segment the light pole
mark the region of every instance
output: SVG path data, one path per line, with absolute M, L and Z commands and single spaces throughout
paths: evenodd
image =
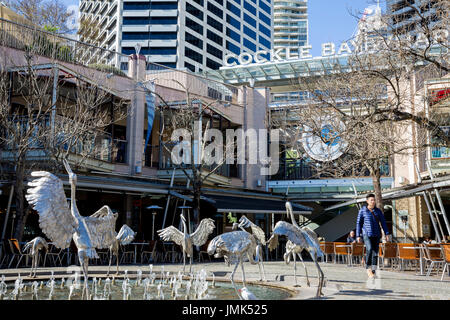
M 152 240 L 154 240 L 154 234 L 155 218 L 157 213 L 156 210 L 158 210 L 162 209 L 162 208 L 156 205 L 152 205 L 152 206 L 147 207 L 147 209 L 153 210 L 152 213 Z

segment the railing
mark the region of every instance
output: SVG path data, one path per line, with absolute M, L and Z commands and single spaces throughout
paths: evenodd
M 449 159 L 450 157 L 450 148 L 445 146 L 436 146 L 431 148 L 431 158 L 434 159 Z M 450 126 L 440 126 L 441 130 L 445 132 L 449 137 L 450 135 Z
M 0 18 L 0 45 L 17 49 L 58 60 L 91 67 L 120 75 L 126 75 L 118 68 L 122 60 L 128 61 L 128 57 L 120 53 L 69 38 L 39 29 Z
M 64 132 L 60 131 L 55 136 L 56 141 L 61 143 L 60 148 L 66 151 L 70 148 L 70 152 L 74 154 L 83 155 L 91 159 L 95 159 L 108 162 L 113 162 L 126 163 L 127 146 L 127 142 L 123 140 L 113 139 L 109 133 L 101 131 L 92 132 L 85 135 L 92 137 L 77 141 L 73 145 L 65 139 Z M 38 137 L 40 129 L 49 130 L 51 123 L 50 116 L 46 116 L 36 121 L 42 125 L 34 124 L 34 131 L 29 138 L 29 150 L 44 150 L 44 143 L 45 137 Z M 28 128 L 31 124 L 27 116 L 21 116 L 10 119 L 22 132 L 17 132 L 18 135 L 22 135 L 27 134 Z M 13 145 L 14 140 L 8 138 L 6 133 L 5 138 L 6 143 L 1 147 L 6 151 L 3 158 L 8 158 L 8 152 L 13 153 L 16 147 Z M 67 127 L 67 122 L 71 120 L 60 116 L 55 116 L 55 128 L 63 127 Z
M 329 172 L 323 173 L 318 171 L 310 160 L 298 159 L 294 159 L 292 160 L 287 160 L 280 162 L 278 171 L 275 175 L 269 176 L 270 180 L 304 180 L 308 179 L 329 178 L 334 177 L 333 173 Z M 382 177 L 383 176 L 389 176 L 389 167 L 388 163 L 386 163 L 380 167 Z M 356 167 L 354 171 L 358 172 L 358 176 L 370 176 L 368 169 L 356 170 Z M 343 174 L 343 175 L 348 177 L 355 176 L 355 172 L 349 171 Z

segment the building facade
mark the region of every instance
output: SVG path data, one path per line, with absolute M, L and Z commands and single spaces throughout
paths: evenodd
M 140 54 L 144 55 L 149 63 L 147 68 L 152 68 L 152 63 L 173 68 L 186 68 L 193 72 L 212 69 L 218 69 L 222 65 L 224 54 L 246 52 L 253 53 L 259 50 L 268 50 L 272 49 L 273 31 L 273 24 L 272 20 L 273 6 L 271 2 L 266 0 L 199 0 L 131 1 L 125 0 L 103 1 L 91 1 L 81 0 L 80 5 L 80 19 L 93 19 L 98 25 L 98 31 L 95 35 L 97 44 L 102 47 L 128 55 L 136 52 L 136 45 L 140 44 Z M 122 61 L 106 61 L 112 63 L 124 70 L 128 69 L 127 60 Z M 88 41 L 88 37 L 81 36 L 80 41 Z

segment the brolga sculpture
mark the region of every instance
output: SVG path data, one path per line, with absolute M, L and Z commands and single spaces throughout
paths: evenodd
M 110 245 L 109 250 L 109 262 L 107 276 L 109 276 L 109 275 L 113 254 L 116 258 L 116 275 L 119 274 L 119 245 L 126 245 L 130 243 L 134 240 L 136 234 L 128 225 L 124 224 L 119 231 L 119 232 L 115 237 L 115 241 Z
M 252 222 L 244 215 L 239 219 L 239 224 L 233 223 L 233 230 L 237 229 L 238 226 L 242 231 L 248 232 L 243 228 L 250 228 L 252 232 L 251 231 L 251 235 L 255 238 L 257 245 L 255 249 L 255 259 L 258 263 L 260 277 L 259 281 L 266 281 L 265 273 L 264 269 L 263 260 L 263 248 L 266 244 L 265 234 L 263 230 L 258 226 Z
M 215 258 L 219 258 L 224 257 L 225 263 L 229 266 L 231 262 L 236 264 L 230 276 L 231 282 L 237 294 L 241 300 L 244 299 L 236 287 L 234 281 L 234 275 L 239 264 L 241 264 L 243 281 L 243 286 L 246 287 L 244 264 L 243 266 L 245 255 L 251 264 L 257 264 L 258 262 L 253 258 L 256 251 L 257 243 L 253 235 L 246 231 L 232 231 L 217 236 L 211 240 L 208 246 L 207 251 L 209 255 L 214 255 Z
M 72 171 L 67 161 L 64 159 L 64 165 L 69 175 L 69 180 L 71 187 L 71 204 L 69 208 L 64 191 L 62 181 L 51 173 L 44 171 L 34 171 L 31 174 L 35 179 L 27 184 L 31 187 L 27 191 L 26 198 L 31 205 L 39 214 L 39 224 L 42 230 L 49 239 L 53 242 L 55 246 L 64 249 L 69 247 L 72 239 L 77 247 L 79 260 L 83 271 L 85 281 L 83 295 L 88 299 L 90 298 L 88 284 L 88 263 L 90 258 L 99 258 L 95 249 L 109 248 L 115 239 L 115 226 L 117 214 L 112 212 L 110 208 L 106 205 L 90 216 L 81 216 L 77 208 L 75 194 L 76 189 L 77 177 Z
M 276 248 L 278 244 L 278 236 L 286 236 L 289 240 L 286 245 L 287 250 L 284 256 L 286 263 L 289 263 L 290 255 L 294 255 L 294 275 L 295 283 L 297 286 L 296 273 L 296 266 L 295 255 L 297 254 L 302 262 L 306 272 L 307 282 L 309 286 L 309 281 L 306 267 L 303 261 L 301 254 L 302 250 L 307 250 L 312 258 L 317 268 L 319 277 L 319 283 L 316 295 L 318 297 L 323 295 L 322 290 L 324 279 L 324 275 L 317 261 L 318 257 L 324 257 L 316 234 L 312 230 L 306 227 L 300 228 L 297 224 L 293 215 L 291 202 L 287 201 L 286 204 L 286 213 L 291 217 L 292 224 L 284 221 L 279 221 L 275 226 L 271 237 L 268 241 L 268 246 L 271 251 Z
M 180 216 L 182 222 L 183 228 L 183 232 L 182 232 L 172 225 L 168 227 L 157 231 L 158 234 L 163 241 L 173 241 L 178 245 L 182 247 L 183 257 L 183 273 L 185 272 L 186 254 L 190 259 L 190 265 L 189 272 L 191 272 L 192 268 L 193 250 L 193 246 L 201 246 L 206 243 L 208 237 L 213 231 L 215 227 L 213 219 L 208 218 L 202 219 L 196 230 L 192 234 L 188 234 L 188 230 L 186 225 L 186 221 L 182 213 Z
M 26 243 L 23 249 L 25 251 L 29 251 L 32 257 L 32 264 L 29 276 L 35 278 L 36 276 L 37 266 L 39 259 L 39 253 L 43 248 L 47 253 L 48 249 L 48 244 L 46 240 L 41 237 L 37 237 L 32 240 Z M 34 274 L 33 272 L 34 269 Z

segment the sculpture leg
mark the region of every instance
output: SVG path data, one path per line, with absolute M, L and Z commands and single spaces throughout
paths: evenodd
M 311 255 L 318 270 L 319 282 L 318 291 L 317 289 L 316 297 L 321 297 L 319 296 L 324 295 L 322 291 L 323 284 L 324 280 L 324 276 L 323 272 L 320 267 L 317 261 L 317 256 L 315 252 L 311 254 Z
M 109 250 L 109 262 L 107 274 L 106 276 L 108 277 L 110 272 L 110 269 L 112 261 L 112 256 L 113 254 L 111 250 Z
M 184 250 L 183 251 L 183 275 L 185 272 L 185 266 L 186 254 Z
M 191 254 L 190 259 L 190 267 L 189 272 L 192 272 L 192 261 L 193 259 Z
M 236 263 L 236 264 L 231 274 L 230 279 L 233 286 L 236 292 L 240 299 L 242 299 L 235 285 L 234 280 L 234 275 L 237 268 L 240 262 L 240 261 L 239 259 Z
M 305 265 L 301 255 L 301 252 L 300 252 L 298 253 L 297 253 L 304 268 L 306 276 L 307 284 L 308 287 L 310 287 L 310 283 L 307 270 L 306 265 Z
M 33 277 L 33 271 L 35 263 L 36 258 L 34 254 L 32 257 L 31 271 L 30 269 L 30 272 L 29 277 Z
M 119 253 L 118 248 L 114 253 L 116 257 L 116 275 L 119 275 Z
M 84 286 L 82 298 L 85 297 L 88 301 L 89 297 L 88 278 L 88 266 L 89 258 L 85 256 L 84 252 L 79 251 L 79 258 L 80 264 L 82 268 L 84 276 Z

